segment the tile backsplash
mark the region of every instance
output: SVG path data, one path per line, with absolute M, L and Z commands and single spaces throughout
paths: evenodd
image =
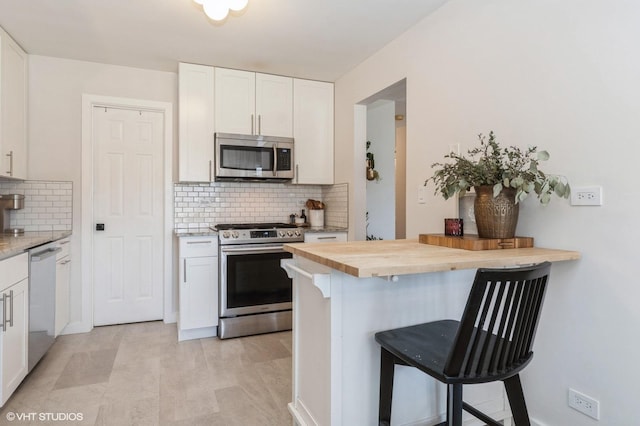
M 23 228 L 27 231 L 55 231 L 72 229 L 72 206 L 73 186 L 72 182 L 60 181 L 0 181 L 0 194 L 21 194 L 25 196 L 24 208 L 20 210 L 12 210 L 9 214 L 11 228 Z
M 300 214 L 307 199 L 321 200 L 326 203 L 325 214 L 325 226 L 348 227 L 347 203 L 347 184 L 341 184 L 328 186 L 235 182 L 213 182 L 192 184 L 178 183 L 174 185 L 175 199 L 175 230 L 207 227 L 218 223 L 263 222 L 288 222 L 290 213 Z

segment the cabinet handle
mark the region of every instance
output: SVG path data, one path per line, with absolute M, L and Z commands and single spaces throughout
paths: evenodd
M 183 266 L 184 274 L 183 272 L 184 280 L 185 285 L 187 282 L 187 271 L 186 258 L 184 258 L 183 261 Z
M 212 174 L 212 160 L 209 160 L 209 180 L 210 182 L 213 181 L 212 176 L 213 172 Z
M 201 241 L 189 241 L 186 243 L 187 245 L 200 244 L 209 244 L 213 243 L 213 240 L 205 240 Z
M 300 165 L 296 164 L 296 171 L 295 169 L 296 180 L 295 178 L 296 183 L 298 183 L 299 177 L 299 166 Z
M 2 301 L 2 321 L 0 324 L 1 329 L 2 327 L 3 332 L 6 332 L 7 325 L 6 320 L 6 297 L 7 297 L 4 293 L 0 296 L 0 300 Z
M 256 134 L 261 135 L 261 115 L 258 115 L 258 133 Z
M 13 327 L 13 325 L 14 307 L 13 309 L 14 301 L 14 291 L 12 290 L 10 290 L 10 294 L 9 296 L 11 300 L 11 303 L 9 307 L 10 309 L 10 313 L 9 322 L 8 326 L 11 327 Z
M 9 171 L 5 172 L 9 175 L 7 176 L 13 176 L 13 151 L 11 151 L 5 156 L 9 157 Z
M 326 236 L 324 237 L 317 237 L 318 240 L 324 240 L 335 239 L 338 237 L 334 236 Z
M 273 169 L 272 173 L 274 177 L 277 176 L 278 164 L 277 145 L 278 144 L 274 144 L 273 147 L 273 154 L 274 158 Z
M 252 135 L 255 134 L 254 131 L 254 114 L 251 114 L 251 133 Z
M 62 262 L 61 261 L 61 265 L 66 265 L 72 261 L 70 260 L 66 260 Z

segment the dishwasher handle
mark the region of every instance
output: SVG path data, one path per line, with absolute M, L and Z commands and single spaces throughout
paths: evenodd
M 50 248 L 46 250 L 31 255 L 30 260 L 33 262 L 37 262 L 42 261 L 50 257 L 55 255 L 62 250 L 60 247 L 56 247 L 58 248 Z

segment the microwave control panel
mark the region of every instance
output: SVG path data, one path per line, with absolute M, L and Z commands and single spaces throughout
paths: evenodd
M 292 153 L 291 149 L 287 148 L 277 148 L 277 171 L 285 171 L 292 170 L 292 164 L 291 166 L 292 158 Z

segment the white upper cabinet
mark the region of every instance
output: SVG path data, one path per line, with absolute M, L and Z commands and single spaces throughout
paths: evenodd
M 216 132 L 289 137 L 293 137 L 293 83 L 291 78 L 222 68 L 215 68 L 215 122 Z
M 334 85 L 330 83 L 298 79 L 294 79 L 294 131 L 296 174 L 293 183 L 304 184 L 334 184 Z
M 292 183 L 321 185 L 334 183 L 334 85 L 330 83 L 237 70 L 181 63 L 179 69 L 179 182 L 213 182 L 214 156 L 214 132 L 283 137 L 293 137 L 295 142 L 295 177 Z
M 179 182 L 207 182 L 213 180 L 214 142 L 214 67 L 180 63 L 179 70 Z
M 5 32 L 0 29 L 0 83 L 0 176 L 11 177 L 21 179 L 27 179 L 27 74 L 28 66 L 27 55 L 13 39 Z
M 293 78 L 266 74 L 256 74 L 256 105 L 257 127 L 256 134 L 283 137 L 293 137 Z
M 216 108 L 215 120 L 216 132 L 227 133 L 253 134 L 255 118 L 255 73 L 251 72 L 219 68 L 215 68 L 215 110 Z

